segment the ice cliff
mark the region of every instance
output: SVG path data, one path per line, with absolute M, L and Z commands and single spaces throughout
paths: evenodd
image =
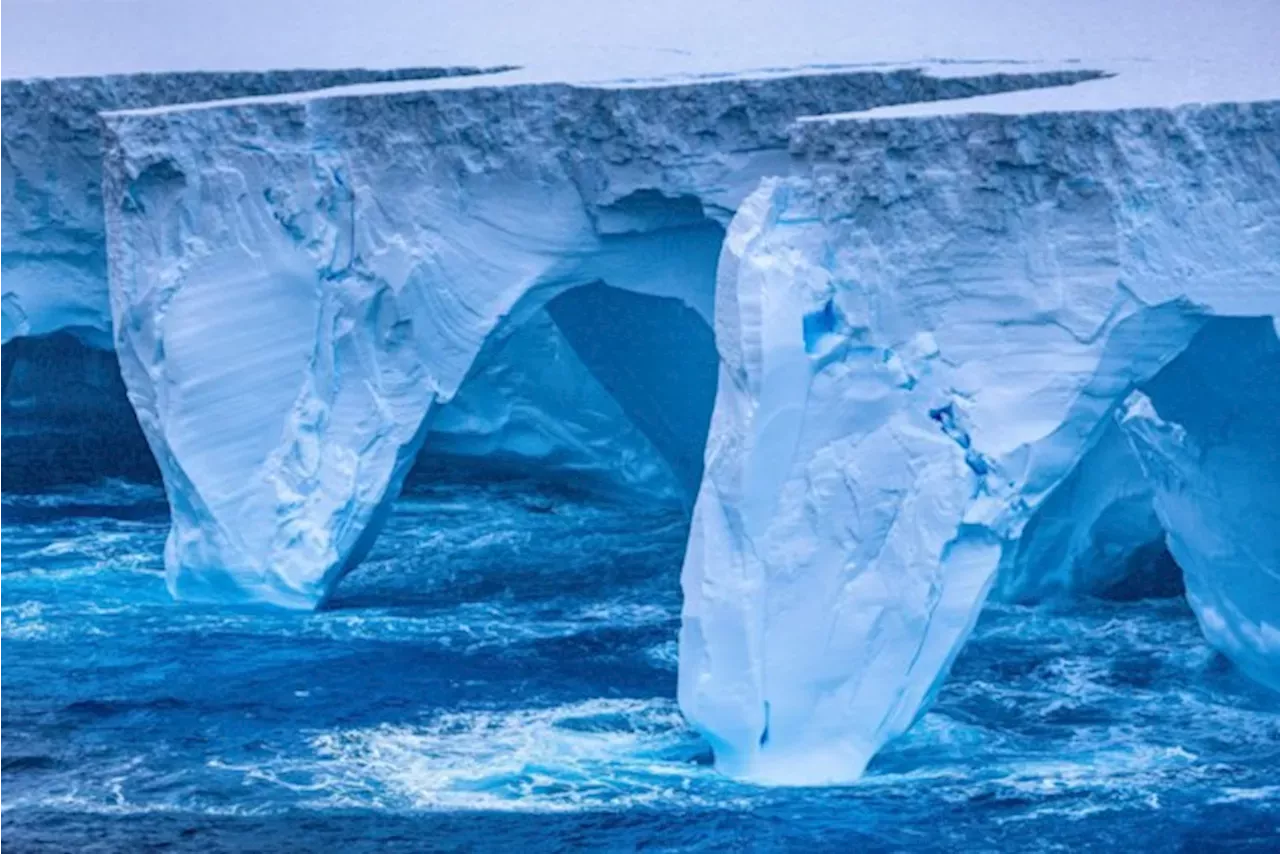
M 5 80 L 0 88 L 2 198 L 0 328 L 4 359 L 4 487 L 31 486 L 54 478 L 148 473 L 154 470 L 124 392 L 111 350 L 106 240 L 102 200 L 102 131 L 99 113 L 105 110 L 277 93 L 368 81 L 432 78 L 479 72 L 468 68 L 411 68 L 385 71 L 360 69 L 146 74 Z
M 709 331 L 723 224 L 763 177 L 788 168 L 788 129 L 797 116 L 1084 79 L 1090 72 L 932 75 L 906 71 L 767 75 L 677 83 L 570 85 L 511 76 L 376 85 L 289 96 L 107 114 L 106 191 L 114 333 L 124 379 L 170 489 L 174 522 L 165 557 L 173 589 L 182 597 L 245 597 L 305 608 L 320 603 L 363 554 L 421 448 L 441 403 L 455 399 L 487 341 L 549 309 L 585 367 L 610 390 L 630 434 L 657 450 L 645 460 L 692 493 L 699 478 L 702 441 L 711 401 L 714 362 Z M 617 331 L 649 334 L 645 369 L 619 383 L 624 337 L 555 299 L 592 283 L 648 298 Z M 685 394 L 634 393 L 641 372 L 651 393 L 663 390 L 653 378 L 681 374 L 705 381 Z M 663 339 L 649 319 L 662 312 L 684 318 Z
M 102 205 L 102 148 L 100 111 L 304 90 L 366 81 L 426 78 L 477 72 L 473 69 L 418 69 L 382 71 L 360 69 L 116 75 L 99 77 L 5 80 L 0 91 L 0 111 L 3 121 L 3 341 L 68 329 L 109 347 L 106 246 Z
M 743 205 L 728 231 L 717 290 L 716 335 L 723 366 L 684 573 L 681 708 L 714 739 L 719 764 L 745 776 L 774 781 L 844 780 L 856 776 L 883 743 L 907 729 L 929 703 L 998 577 L 1012 596 L 1045 589 L 1101 590 L 1140 560 L 1158 559 L 1162 540 L 1186 576 L 1187 597 L 1211 643 L 1265 683 L 1280 678 L 1280 538 L 1275 499 L 1280 477 L 1276 321 L 1280 303 L 1280 101 L 1095 109 L 1094 96 L 1121 85 L 1108 79 L 1031 100 L 1010 96 L 800 122 L 792 149 L 806 164 L 794 177 L 768 182 Z
M 65 186 L 49 166 L 21 167 L 5 124 L 5 339 L 69 331 L 96 346 L 109 330 L 129 398 L 165 481 L 173 518 L 164 563 L 178 597 L 317 607 L 367 550 L 410 468 L 424 451 L 549 472 L 635 500 L 692 505 L 680 643 L 680 704 L 729 773 L 765 782 L 822 783 L 856 779 L 879 748 L 923 713 L 989 595 L 1025 601 L 1064 595 L 1137 595 L 1171 585 L 1184 589 L 1208 640 L 1257 680 L 1280 688 L 1280 442 L 1275 433 L 1280 372 L 1280 83 L 1266 76 L 1249 86 L 1186 70 L 1172 87 L 1163 71 L 1133 64 L 1095 69 L 941 65 L 928 71 L 860 68 L 591 83 L 525 73 L 372 83 L 285 94 L 227 93 L 117 104 L 103 116 L 105 156 L 83 155 Z M 102 299 L 102 264 L 109 270 L 109 317 Z M 85 187 L 101 164 L 103 194 Z

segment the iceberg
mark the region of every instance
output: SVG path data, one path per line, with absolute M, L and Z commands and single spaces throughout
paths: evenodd
M 111 347 L 120 369 L 84 395 L 121 430 L 124 394 L 160 470 L 172 513 L 164 560 L 171 592 L 183 599 L 319 608 L 369 549 L 410 469 L 426 457 L 550 473 L 625 499 L 685 506 L 692 516 L 682 576 L 679 703 L 726 773 L 767 784 L 847 783 L 926 711 L 989 595 L 1018 601 L 1184 589 L 1207 640 L 1258 682 L 1280 688 L 1279 420 L 1280 104 L 1273 78 L 1138 64 L 950 64 L 919 68 L 830 68 L 605 81 L 520 69 L 490 74 L 295 78 L 266 90 L 158 76 L 146 96 L 79 101 L 78 155 L 18 145 L 40 108 L 5 91 L 5 364 L 38 409 L 44 369 L 22 349 L 64 335 L 91 356 L 49 360 L 83 373 Z M 48 82 L 54 105 L 89 84 Z
M 1164 544 L 1185 573 L 1187 596 L 1211 644 L 1265 683 L 1280 675 L 1277 519 L 1276 315 L 1280 310 L 1280 100 L 1199 105 L 1131 91 L 1121 76 L 1057 90 L 800 120 L 793 145 L 806 166 L 792 177 L 764 182 L 730 224 L 717 282 L 716 334 L 723 368 L 683 576 L 680 693 L 681 708 L 712 739 L 720 767 L 751 779 L 807 784 L 855 779 L 882 745 L 907 730 L 930 702 L 998 578 L 1012 595 L 1040 595 L 1044 586 L 1098 592 Z
M 965 96 L 1098 77 L 1097 71 L 1047 69 L 1030 75 L 966 68 L 947 74 L 911 70 L 763 74 L 688 82 L 564 83 L 524 73 L 359 85 L 315 92 L 106 113 L 105 187 L 113 330 L 123 377 L 168 487 L 174 521 L 165 556 L 172 591 L 185 598 L 253 600 L 306 609 L 320 604 L 365 553 L 435 422 L 454 435 L 444 404 L 465 400 L 464 384 L 490 337 L 546 311 L 611 397 L 628 424 L 656 450 L 649 463 L 666 469 L 693 499 L 716 371 L 694 368 L 684 374 L 686 393 L 639 393 L 716 357 L 693 346 L 710 340 L 718 261 L 726 223 L 763 177 L 789 168 L 790 127 L 796 117 L 923 99 Z M 624 331 L 651 329 L 662 312 L 683 318 L 685 341 L 648 333 L 648 366 L 623 380 L 607 346 L 611 330 L 573 308 L 573 289 L 600 284 L 645 298 Z

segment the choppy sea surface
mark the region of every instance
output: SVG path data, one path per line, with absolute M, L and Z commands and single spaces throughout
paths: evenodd
M 884 851 L 1275 850 L 1280 847 L 1280 700 L 1245 680 L 1203 643 L 1181 599 L 987 609 L 934 709 L 854 786 L 764 789 L 723 779 L 711 768 L 708 748 L 683 724 L 674 699 L 684 520 L 666 512 L 611 505 L 521 482 L 418 484 L 404 496 L 370 560 L 343 582 L 331 607 L 315 614 L 173 603 L 165 590 L 160 561 L 168 517 L 160 488 L 116 481 L 43 494 L 4 496 L 2 539 L 3 842 L 6 851 L 546 851 L 567 850 Z

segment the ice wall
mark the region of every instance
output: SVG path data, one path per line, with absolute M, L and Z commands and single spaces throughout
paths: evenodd
M 117 476 L 158 477 L 126 396 L 112 349 L 108 293 L 106 237 L 102 198 L 102 138 L 99 111 L 285 92 L 368 81 L 416 79 L 476 73 L 477 69 L 411 68 L 395 70 L 320 70 L 116 75 L 99 77 L 5 80 L 0 88 L 0 180 L 2 184 L 0 244 L 0 338 L 3 342 L 6 381 L 3 395 L 4 489 L 35 488 L 58 482 Z
M 102 162 L 101 111 L 299 91 L 370 81 L 418 79 L 479 72 L 468 68 L 411 68 L 391 70 L 297 70 L 252 72 L 143 74 L 6 80 L 0 85 L 0 115 L 3 119 L 2 141 L 3 293 L 3 341 L 68 329 L 103 348 L 110 348 L 105 226 L 102 205 Z
M 125 382 L 164 474 L 174 512 L 166 559 L 172 590 L 184 597 L 256 599 L 300 608 L 317 605 L 365 551 L 430 427 L 429 412 L 455 396 L 485 343 L 500 325 L 523 322 L 561 293 L 593 282 L 682 305 L 709 325 L 722 224 L 763 177 L 789 169 L 788 128 L 796 116 L 1094 78 L 1096 71 L 973 74 L 970 68 L 949 78 L 912 71 L 826 73 L 601 85 L 493 81 L 376 85 L 330 93 L 110 114 L 107 118 L 106 202 L 114 334 Z M 662 464 L 688 478 L 687 442 L 664 441 L 660 395 L 622 395 L 614 401 L 662 456 Z M 673 375 L 683 354 L 669 347 L 655 357 L 656 374 Z M 597 354 L 582 359 L 604 385 L 615 368 Z M 602 349 L 568 336 L 578 355 Z
M 1280 309 L 1280 101 L 1138 108 L 1108 103 L 1106 82 L 1076 86 L 1086 108 L 1017 96 L 800 123 L 793 149 L 810 164 L 793 178 L 766 182 L 731 222 L 719 268 L 715 334 L 724 361 L 683 577 L 685 601 L 680 650 L 680 706 L 715 746 L 718 767 L 770 782 L 817 783 L 853 780 L 884 742 L 905 731 L 929 704 L 999 572 L 1023 589 L 1070 577 L 1099 555 L 1111 575 L 1165 531 L 1208 639 L 1248 671 L 1275 680 L 1280 603 L 1274 590 L 1275 407 L 1268 393 L 1275 362 L 1273 319 Z M 1254 317 L 1252 355 L 1226 360 L 1234 367 L 1162 375 L 1214 317 Z M 1156 399 L 1154 408 L 1134 405 L 1118 431 L 1114 416 L 1139 387 Z M 1142 449 L 1140 463 L 1125 453 L 1129 440 Z

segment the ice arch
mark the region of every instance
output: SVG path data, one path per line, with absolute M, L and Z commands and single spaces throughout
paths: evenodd
M 408 212 L 345 212 L 368 232 L 354 235 L 337 228 L 328 238 L 343 268 L 321 275 L 321 288 L 305 268 L 310 254 L 272 221 L 243 255 L 242 243 L 185 271 L 185 285 L 164 308 L 171 333 L 164 338 L 164 369 L 169 381 L 140 411 L 164 410 L 164 428 L 150 433 L 171 487 L 173 526 L 166 546 L 171 588 L 182 598 L 263 601 L 294 607 L 315 607 L 368 549 L 434 422 L 434 410 L 457 395 L 487 341 L 507 329 L 564 330 L 567 320 L 547 326 L 545 308 L 558 294 L 596 282 L 680 305 L 707 325 L 722 229 L 710 221 L 614 235 L 598 234 L 575 193 L 553 187 L 504 187 L 460 229 L 417 235 L 426 245 L 408 246 L 396 225 Z M 468 416 L 452 419 L 467 402 L 444 412 L 438 432 L 465 445 Z M 619 435 L 656 420 L 616 399 Z M 555 419 L 553 382 L 528 410 Z M 508 450 L 538 457 L 528 433 L 509 437 Z M 497 389 L 481 404 L 508 405 L 506 390 Z M 126 376 L 142 353 L 121 350 Z M 352 203 L 337 176 L 338 206 Z M 596 378 L 600 360 L 578 357 Z M 129 343 L 147 339 L 145 330 L 133 328 Z M 230 363 L 222 356 L 230 342 L 239 357 Z M 561 429 L 585 412 L 556 420 Z M 677 349 L 660 354 L 670 360 L 686 355 Z M 369 241 L 362 249 L 347 241 Z
M 598 281 L 563 292 L 527 318 L 519 311 L 498 326 L 481 350 L 454 400 L 434 409 L 419 463 L 425 470 L 450 466 L 452 458 L 464 458 L 469 468 L 563 482 L 613 500 L 666 504 L 690 510 L 701 475 L 702 452 L 715 392 L 717 358 L 711 328 L 703 317 L 681 300 L 621 290 Z
M 1280 177 L 1276 169 L 1280 104 L 1264 103 L 1154 110 L 1025 113 L 992 109 L 807 122 L 797 147 L 811 158 L 810 174 L 768 183 L 741 207 L 727 234 L 717 290 L 716 334 L 723 365 L 683 576 L 680 700 L 683 711 L 712 740 L 719 768 L 770 782 L 819 783 L 855 779 L 884 742 L 904 732 L 927 707 L 1002 570 L 1036 583 L 1046 540 L 1085 551 L 1106 540 L 1090 532 L 1120 528 L 1119 559 L 1167 531 L 1169 549 L 1186 571 L 1188 595 L 1210 642 L 1266 682 L 1279 672 L 1275 502 L 1274 323 L 1280 307 Z M 1251 354 L 1219 364 L 1196 355 L 1226 345 L 1211 331 L 1216 318 L 1259 318 L 1246 329 Z M 1204 363 L 1205 394 L 1190 393 L 1184 369 L 1162 373 L 1184 353 L 1181 365 Z M 1107 524 L 1112 513 L 1135 516 L 1133 526 Z

